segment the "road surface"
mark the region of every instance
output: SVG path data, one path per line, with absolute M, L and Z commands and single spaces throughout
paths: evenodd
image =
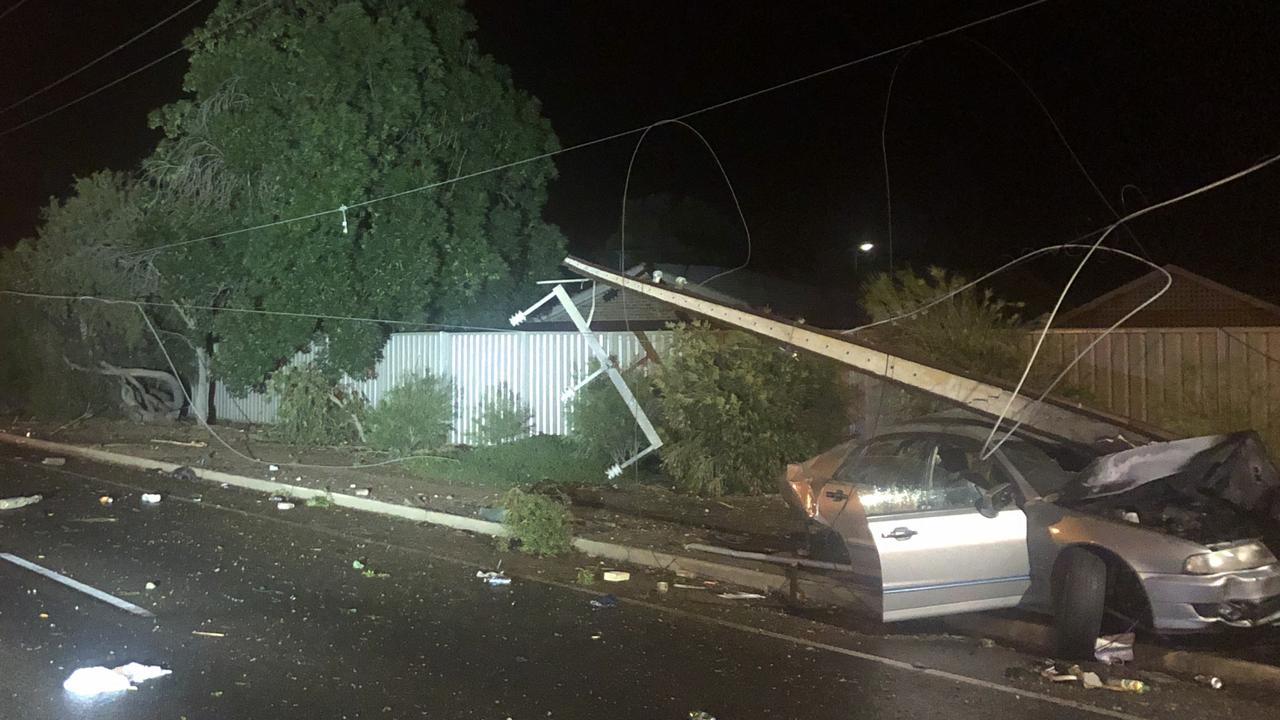
M 43 466 L 40 456 L 7 447 L 0 450 L 0 497 L 43 493 L 42 503 L 0 513 L 0 550 L 153 613 L 144 618 L 7 561 L 0 561 L 0 719 L 419 718 L 684 720 L 698 710 L 718 719 L 1009 718 L 1274 718 L 1266 700 L 1157 677 L 1154 692 L 1142 696 L 1051 685 L 1009 674 L 1009 668 L 1029 668 L 1037 659 L 963 638 L 861 635 L 779 612 L 778 608 L 720 600 L 708 591 L 655 592 L 655 579 L 679 580 L 636 570 L 630 583 L 582 588 L 573 584 L 577 566 L 599 567 L 581 556 L 544 562 L 499 551 L 490 539 L 327 508 L 278 509 L 262 495 L 68 458 L 64 467 Z M 64 691 L 61 684 L 76 667 L 120 665 L 132 661 L 171 668 L 172 675 L 144 682 L 134 691 L 84 701 Z M 509 587 L 487 587 L 474 573 L 501 560 L 514 580 Z M 595 608 L 589 602 L 608 590 L 619 595 L 617 607 Z M 156 506 L 141 503 L 143 490 L 163 493 Z M 375 577 L 351 567 L 360 559 Z

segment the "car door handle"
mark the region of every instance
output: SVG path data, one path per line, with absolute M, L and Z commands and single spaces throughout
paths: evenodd
M 829 490 L 824 493 L 826 497 L 836 501 L 845 501 L 849 496 L 844 491 L 836 489 L 838 490 Z
M 890 538 L 898 540 L 906 540 L 918 534 L 918 532 L 905 527 L 898 527 L 887 533 L 882 533 L 882 538 Z

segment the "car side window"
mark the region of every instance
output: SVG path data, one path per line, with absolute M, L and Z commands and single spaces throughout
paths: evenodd
M 853 486 L 867 515 L 871 516 L 930 511 L 963 506 L 973 507 L 977 492 L 943 485 L 941 474 L 937 473 L 937 448 L 933 438 L 907 436 L 873 441 L 852 457 L 836 472 L 835 479 Z

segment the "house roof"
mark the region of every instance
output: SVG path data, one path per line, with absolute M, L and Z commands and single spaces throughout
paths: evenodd
M 1172 276 L 1172 284 L 1166 293 L 1138 312 L 1124 324 L 1129 327 L 1280 327 L 1280 307 L 1170 263 L 1163 268 Z M 1063 328 L 1108 328 L 1147 299 L 1164 284 L 1164 275 L 1154 270 L 1138 278 L 1060 315 L 1054 325 Z

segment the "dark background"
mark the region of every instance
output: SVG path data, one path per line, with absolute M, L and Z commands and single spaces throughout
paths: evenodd
M 1270 0 L 1123 2 L 1059 0 L 965 32 L 1005 57 L 1038 92 L 1113 205 L 1131 211 L 1231 173 L 1280 150 L 1280 5 Z M 957 25 L 1018 4 L 1005 2 L 529 2 L 470 0 L 482 47 L 511 68 L 518 85 L 540 98 L 564 146 L 653 122 Z M 997 60 L 955 35 L 917 48 L 899 67 L 885 136 L 892 180 L 894 257 L 897 264 L 938 264 L 975 274 L 1031 248 L 1068 240 L 1107 223 L 1109 213 L 1073 164 L 1031 96 Z M 755 241 L 753 269 L 816 284 L 845 287 L 888 263 L 881 124 L 889 78 L 898 57 L 893 55 L 690 119 L 716 148 L 740 196 Z M 133 166 L 157 141 L 145 123 L 149 111 L 179 96 L 186 59 L 181 55 L 65 111 L 0 139 L 0 246 L 32 234 L 40 205 L 68 190 L 73 174 Z M 1277 301 L 1271 277 L 1280 256 L 1280 166 L 1137 222 L 1134 239 L 1119 233 L 1110 242 Z M 0 107 L 65 74 L 185 4 L 181 1 L 31 0 L 0 21 Z M 577 254 L 598 254 L 617 227 L 625 170 L 636 136 L 560 156 L 547 217 L 562 226 Z M 630 197 L 660 192 L 700 197 L 736 217 L 714 161 L 690 132 L 670 126 L 653 130 L 638 156 Z M 0 131 L 101 85 L 177 46 L 214 5 L 212 0 L 48 94 L 0 117 Z M 1000 284 L 1005 293 L 1043 303 L 1067 277 L 1069 259 L 1040 261 Z M 1105 260 L 1083 276 L 1077 302 L 1141 273 L 1131 262 Z M 865 240 L 878 244 L 875 252 L 853 266 L 854 247 Z M 732 267 L 744 257 L 746 245 L 717 263 Z

